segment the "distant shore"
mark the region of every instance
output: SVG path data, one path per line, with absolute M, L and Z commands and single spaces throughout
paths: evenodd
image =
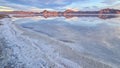
M 9 18 L 9 16 L 4 14 L 0 14 L 0 19 L 5 18 Z

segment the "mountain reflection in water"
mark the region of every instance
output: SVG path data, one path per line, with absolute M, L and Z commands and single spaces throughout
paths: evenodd
M 86 14 L 80 15 L 76 15 L 72 14 L 74 15 L 68 15 L 62 16 L 64 15 L 57 16 L 47 15 L 43 16 L 45 15 L 41 15 L 29 16 L 18 16 L 20 15 L 16 16 L 12 16 L 17 18 L 30 17 L 35 17 L 40 16 L 45 18 L 49 18 L 60 17 L 64 17 L 68 19 L 69 19 L 76 17 L 80 17 L 78 18 L 85 17 L 96 17 L 102 19 L 108 19 L 120 17 L 120 15 L 114 14 L 100 14 L 102 15 L 98 14 Z
M 74 66 L 77 64 L 78 66 L 72 68 L 80 68 L 79 65 L 82 67 L 87 68 L 120 68 L 120 31 L 120 22 L 119 16 L 113 15 L 103 15 L 100 17 L 97 15 L 82 15 L 84 16 L 75 15 L 70 18 L 66 17 L 61 17 L 63 16 L 57 17 L 50 17 L 44 18 L 44 16 L 28 17 L 18 17 L 17 19 L 13 17 L 11 23 L 13 24 L 9 24 L 9 22 L 9 21 L 4 20 L 8 23 L 2 26 L 10 25 L 8 26 L 10 27 L 4 27 L 4 32 L 7 32 L 2 35 L 9 40 L 7 41 L 14 39 L 12 40 L 14 41 L 9 43 L 13 44 L 17 41 L 18 44 L 14 45 L 20 47 L 17 49 L 12 45 L 15 51 L 15 56 L 20 55 L 17 57 L 24 60 L 21 61 L 25 62 L 25 64 L 34 63 L 38 63 L 40 60 L 37 59 L 42 58 L 46 63 L 46 64 L 49 63 L 46 59 L 46 57 L 51 57 L 47 59 L 54 60 L 55 62 L 52 63 L 57 63 L 61 64 L 61 62 L 64 63 L 64 61 L 68 60 L 72 63 L 64 64 L 67 66 Z M 26 57 L 27 54 L 27 57 L 28 61 L 26 62 L 26 59 L 23 58 Z M 41 55 L 45 55 L 46 56 L 45 58 L 41 57 Z M 1 26 L 1 31 L 2 33 L 3 29 Z M 56 61 L 57 60 L 58 60 L 58 59 L 63 61 Z M 35 60 L 34 58 L 38 57 Z M 5 23 L 4 21 L 3 25 Z M 17 62 L 16 58 L 14 61 L 16 60 Z M 15 40 L 14 38 L 15 36 Z M 56 57 L 57 55 L 57 59 Z

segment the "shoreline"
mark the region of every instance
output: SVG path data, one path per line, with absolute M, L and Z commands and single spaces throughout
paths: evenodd
M 54 68 L 80 68 L 84 67 L 89 68 L 89 67 L 94 68 L 110 68 L 114 67 L 118 68 L 114 65 L 118 65 L 117 64 L 111 63 L 109 62 L 105 59 L 100 60 L 100 58 L 92 56 L 92 53 L 88 52 L 84 52 L 84 50 L 80 52 L 79 52 L 75 49 L 71 47 L 73 45 L 66 43 L 65 43 L 52 37 L 50 37 L 44 34 L 37 32 L 24 28 L 21 27 L 21 26 L 14 22 L 12 22 L 10 18 L 8 18 L 1 20 L 0 23 L 4 24 L 0 26 L 0 32 L 1 36 L 5 38 L 6 46 L 11 48 L 6 49 L 5 53 L 3 54 L 9 54 L 5 57 L 8 57 L 8 60 L 4 63 L 6 63 L 4 66 L 19 68 L 25 67 L 26 68 L 38 68 L 40 67 L 51 68 L 49 67 Z M 97 47 L 94 49 L 98 48 L 100 47 Z M 2 48 L 5 49 L 5 47 Z M 1 66 L 3 66 L 2 64 Z

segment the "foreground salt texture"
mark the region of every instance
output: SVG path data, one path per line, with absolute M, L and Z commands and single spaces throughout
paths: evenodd
M 0 46 L 5 46 L 5 48 L 7 52 L 6 54 L 4 53 L 5 54 L 4 58 L 1 63 L 1 68 L 3 68 L 5 66 L 9 67 L 13 68 L 11 67 L 20 68 L 24 67 L 27 68 L 51 68 L 49 67 L 54 68 L 67 68 L 65 67 L 71 68 L 69 67 L 74 68 L 79 67 L 79 65 L 75 63 L 74 63 L 71 61 L 61 57 L 59 54 L 60 53 L 56 53 L 56 49 L 60 50 L 58 51 L 63 51 L 59 49 L 62 49 L 67 50 L 65 49 L 71 50 L 70 48 L 65 46 L 65 44 L 58 41 L 50 38 L 43 35 L 36 35 L 38 34 L 32 35 L 31 33 L 24 31 L 18 29 L 15 25 L 10 19 L 5 19 L 0 22 L 3 24 L 0 29 L 1 33 L 1 35 L 4 39 L 4 42 L 1 42 L 5 44 L 6 45 L 2 45 Z M 22 35 L 28 35 L 31 37 L 24 36 Z M 54 47 L 50 46 L 53 45 L 54 45 Z M 58 47 L 62 46 L 61 47 L 61 48 Z M 30 38 L 33 37 L 35 38 Z M 57 45 L 59 46 L 56 46 Z
M 97 36 L 97 33 L 95 36 L 96 38 L 100 38 L 100 40 L 94 41 L 96 40 L 86 39 L 91 33 L 85 37 L 81 34 L 80 39 L 74 38 L 75 34 L 71 35 L 73 38 L 71 37 L 72 40 L 80 40 L 81 38 L 81 41 L 74 43 L 72 43 L 72 41 L 63 40 L 59 40 L 51 36 L 41 33 L 36 32 L 28 29 L 23 28 L 17 24 L 13 23 L 11 19 L 8 18 L 0 20 L 0 24 L 4 24 L 0 26 L 0 49 L 1 53 L 0 58 L 0 68 L 119 68 L 120 66 L 120 55 L 119 50 L 120 46 L 117 43 L 113 42 L 115 45 L 116 46 L 111 47 L 107 41 L 106 42 L 105 40 L 102 47 L 101 44 L 93 43 L 94 42 L 101 42 L 99 41 L 104 40 L 106 39 Z M 118 43 L 120 40 L 118 37 L 116 40 Z M 64 31 L 66 32 L 66 34 L 70 32 Z M 119 35 L 119 34 L 120 33 L 116 34 Z M 94 46 L 89 46 L 92 45 Z M 92 36 L 91 38 L 93 38 Z M 42 27 L 41 28 L 42 30 Z M 75 45 L 77 46 L 74 46 Z M 105 45 L 107 46 L 104 46 Z

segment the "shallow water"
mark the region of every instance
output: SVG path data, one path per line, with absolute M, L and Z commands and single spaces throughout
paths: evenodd
M 113 63 L 116 65 L 119 65 L 120 63 L 120 51 L 119 53 L 120 45 L 120 22 L 120 18 L 110 19 L 105 20 L 96 18 L 92 18 L 88 17 L 90 18 L 72 18 L 74 19 L 57 18 L 49 19 L 35 20 L 24 22 L 21 24 L 20 25 L 24 28 L 26 28 L 35 31 L 39 33 L 41 33 L 58 40 L 69 44 L 69 46 L 76 50 L 76 51 L 81 52 L 85 55 L 88 56 L 93 57 L 97 59 L 99 59 L 104 62 Z
M 80 18 L 74 17 L 76 18 L 66 19 L 61 17 L 51 18 L 33 17 L 35 18 L 13 18 L 11 22 L 13 23 L 9 25 L 9 29 L 5 27 L 0 30 L 5 29 L 6 32 L 9 32 L 9 34 L 5 34 L 7 39 L 9 39 L 8 42 L 11 38 L 11 41 L 9 42 L 11 45 L 16 44 L 15 46 L 20 47 L 17 49 L 14 47 L 12 47 L 14 52 L 17 57 L 18 55 L 19 62 L 20 60 L 22 64 L 27 65 L 29 66 L 24 68 L 29 68 L 30 64 L 33 67 L 39 67 L 42 63 L 45 68 L 46 68 L 50 66 L 54 68 L 58 68 L 59 67 L 62 68 L 109 68 L 119 68 L 120 66 L 120 40 L 120 18 L 106 19 L 93 18 L 91 17 L 85 18 L 87 17 Z M 24 59 L 24 57 L 27 57 L 27 59 Z M 14 24 L 18 27 L 13 26 Z M 43 56 L 47 56 L 45 57 L 43 59 Z M 33 58 L 38 57 L 35 59 Z M 43 62 L 41 61 L 42 59 L 43 61 Z M 55 67 L 57 65 L 58 67 Z M 59 66 L 60 64 L 61 66 L 61 67 Z M 3 32 L 5 31 L 0 31 Z M 27 52 L 26 50 L 27 48 Z M 22 53 L 21 51 L 22 49 Z

